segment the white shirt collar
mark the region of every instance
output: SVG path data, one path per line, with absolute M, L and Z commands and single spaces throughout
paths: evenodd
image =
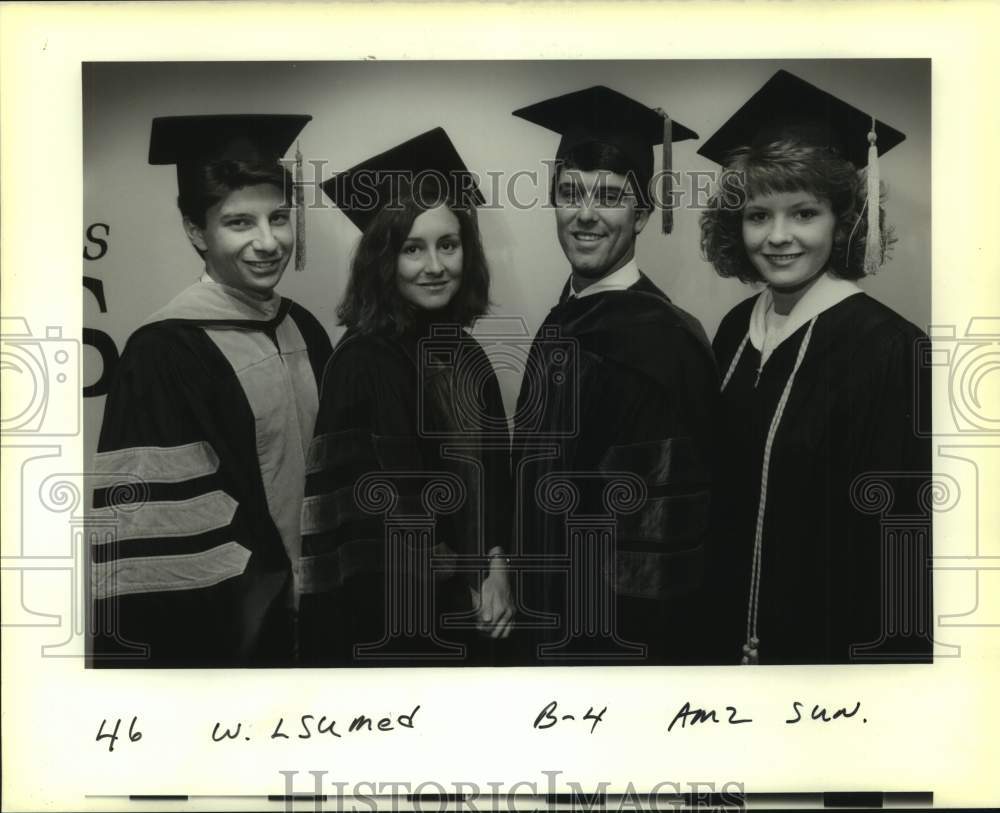
M 570 278 L 569 298 L 581 298 L 604 292 L 625 290 L 640 281 L 641 277 L 637 262 L 634 257 L 620 268 L 589 286 L 579 293 L 574 290 L 572 280 Z
M 769 287 L 758 298 L 751 313 L 749 329 L 749 337 L 752 344 L 761 354 L 761 367 L 765 364 L 772 352 L 784 341 L 814 317 L 852 296 L 863 292 L 856 282 L 839 278 L 825 272 L 812 286 L 793 307 L 782 323 L 768 332 L 766 321 L 766 316 L 773 304 L 773 295 Z

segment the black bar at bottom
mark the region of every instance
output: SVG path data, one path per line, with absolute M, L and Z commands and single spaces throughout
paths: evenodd
M 745 807 L 746 801 L 744 794 L 735 792 L 729 793 L 705 792 L 706 793 L 658 794 L 657 801 L 660 805 L 669 805 L 665 809 L 675 810 L 678 805 L 687 808 L 726 808 Z M 584 792 L 568 794 L 546 794 L 544 798 L 547 804 L 566 805 L 585 803 L 595 808 L 631 798 L 620 793 Z M 637 791 L 635 795 L 646 799 L 649 795 Z M 510 798 L 517 798 L 517 794 Z
M 131 794 L 127 797 L 131 801 L 186 801 L 190 798 L 186 795 L 164 795 Z
M 853 807 L 874 808 L 883 809 L 883 792 L 824 792 L 823 797 L 823 806 L 829 808 L 849 808 Z
M 467 799 L 467 794 L 444 794 L 422 793 L 420 794 L 407 794 L 407 801 L 414 804 L 438 802 L 464 803 Z
M 268 795 L 266 799 L 270 802 L 282 802 L 297 801 L 304 802 L 317 801 L 324 802 L 328 799 L 327 795 L 295 794 L 290 795 Z

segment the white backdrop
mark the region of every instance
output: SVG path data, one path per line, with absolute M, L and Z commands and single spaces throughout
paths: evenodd
M 426 62 L 290 62 L 90 63 L 83 66 L 84 228 L 108 245 L 101 259 L 84 262 L 84 274 L 102 280 L 107 310 L 101 313 L 95 296 L 84 296 L 84 325 L 110 335 L 120 352 L 129 334 L 151 313 L 198 277 L 202 266 L 181 231 L 173 167 L 147 164 L 150 121 L 154 116 L 214 113 L 310 113 L 314 118 L 299 137 L 305 159 L 326 162 L 320 179 L 436 126 L 444 126 L 468 166 L 485 179 L 488 173 L 538 172 L 538 192 L 544 197 L 547 160 L 553 158 L 559 136 L 510 115 L 512 109 L 592 84 L 605 84 L 651 106 L 659 106 L 706 138 L 780 67 L 789 70 L 902 130 L 908 139 L 882 159 L 882 174 L 889 187 L 888 215 L 899 236 L 892 260 L 879 276 L 864 283 L 871 293 L 926 330 L 930 315 L 930 60 L 682 61 Z M 484 180 L 483 191 L 492 207 L 481 212 L 480 225 L 491 270 L 494 315 L 522 317 L 532 334 L 556 299 L 569 270 L 556 238 L 552 211 L 511 206 L 503 183 L 495 190 Z M 674 234 L 662 236 L 658 217 L 652 218 L 637 242 L 639 266 L 678 304 L 700 319 L 711 338 L 727 310 L 753 291 L 737 281 L 720 279 L 700 255 L 697 211 L 685 207 L 676 212 Z M 307 212 L 308 268 L 303 274 L 287 271 L 278 291 L 306 305 L 337 340 L 336 311 L 359 232 L 321 196 L 327 206 Z M 698 140 L 674 144 L 674 170 L 712 171 L 716 166 L 696 153 Z M 94 453 L 104 397 L 84 400 L 87 453 Z M 84 354 L 84 383 L 94 383 L 102 373 L 100 355 L 89 346 Z M 520 383 L 517 373 L 499 372 L 505 401 L 510 412 Z M 85 235 L 85 251 L 95 257 L 102 247 Z M 536 188 L 522 180 L 517 193 Z

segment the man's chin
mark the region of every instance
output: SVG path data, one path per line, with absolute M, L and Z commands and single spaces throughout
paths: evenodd
M 243 292 L 257 299 L 264 300 L 271 298 L 277 286 L 277 281 L 271 282 L 254 281 L 240 286 Z
M 597 281 L 608 274 L 609 266 L 603 265 L 598 265 L 588 264 L 581 266 L 572 265 L 573 274 L 579 277 L 592 281 Z

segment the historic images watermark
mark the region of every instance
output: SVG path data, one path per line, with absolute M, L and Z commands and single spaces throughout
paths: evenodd
M 639 198 L 657 210 L 683 208 L 698 211 L 721 207 L 734 211 L 742 209 L 748 198 L 743 172 L 724 170 L 657 171 L 648 179 L 639 179 L 633 171 L 621 176 L 602 169 L 592 172 L 595 184 L 574 184 L 570 190 L 555 189 L 554 182 L 562 169 L 558 160 L 541 160 L 538 167 L 514 170 L 456 171 L 447 173 L 430 168 L 416 173 L 408 170 L 361 170 L 352 176 L 350 186 L 342 190 L 336 202 L 331 202 L 321 191 L 320 182 L 338 170 L 327 159 L 311 159 L 304 162 L 310 170 L 300 172 L 301 180 L 293 180 L 290 172 L 286 177 L 301 193 L 298 197 L 286 188 L 288 200 L 299 200 L 310 210 L 343 209 L 366 212 L 400 207 L 401 192 L 407 189 L 419 204 L 429 208 L 445 194 L 457 200 L 463 200 L 479 191 L 485 200 L 476 207 L 478 211 L 554 209 L 568 206 L 606 208 L 619 207 Z M 281 161 L 290 169 L 296 164 L 292 158 Z
M 405 781 L 354 781 L 334 780 L 327 770 L 280 770 L 283 792 L 280 797 L 285 803 L 285 810 L 302 809 L 303 804 L 311 802 L 314 813 L 354 811 L 399 810 L 411 806 L 422 811 L 516 811 L 544 805 L 552 809 L 579 811 L 741 810 L 745 807 L 744 783 L 737 781 L 659 781 L 649 786 L 598 781 L 587 786 L 575 781 L 560 781 L 561 770 L 540 770 L 542 776 L 513 782 L 427 781 L 416 783 Z
M 0 322 L 0 351 L 4 388 L 3 409 L 0 415 L 0 434 L 6 437 L 75 437 L 80 431 L 80 380 L 81 352 L 80 341 L 63 335 L 63 327 L 56 325 L 47 326 L 43 334 L 36 335 L 23 317 L 1 317 Z
M 93 550 L 114 547 L 118 516 L 141 506 L 144 484 L 116 479 L 113 472 L 69 472 L 61 462 L 61 439 L 80 433 L 79 400 L 69 396 L 80 388 L 80 341 L 64 338 L 62 329 L 50 326 L 43 336 L 35 336 L 24 319 L 3 319 L 2 370 L 5 395 L 2 427 L 5 467 L 20 498 L 17 522 L 7 521 L 2 566 L 6 583 L 18 593 L 17 612 L 5 617 L 4 626 L 53 629 L 40 648 L 44 657 L 82 656 L 88 624 L 115 625 L 114 618 L 93 619 L 87 609 L 95 571 L 86 561 Z M 918 354 L 918 363 L 933 375 L 916 377 L 920 387 L 932 386 L 932 393 L 914 392 L 914 429 L 933 438 L 935 474 L 921 481 L 889 472 L 869 472 L 855 482 L 853 496 L 857 510 L 878 515 L 884 527 L 884 574 L 916 566 L 921 559 L 920 544 L 936 515 L 968 512 L 975 538 L 939 544 L 933 559 L 933 570 L 972 579 L 967 606 L 935 605 L 934 630 L 918 629 L 905 619 L 920 617 L 915 595 L 898 592 L 887 575 L 883 583 L 883 640 L 857 643 L 856 661 L 884 658 L 886 641 L 935 633 L 935 657 L 960 655 L 960 648 L 946 641 L 948 628 L 999 626 L 1000 620 L 980 585 L 1000 559 L 992 541 L 980 537 L 979 513 L 997 487 L 995 459 L 1000 453 L 1000 418 L 990 394 L 1000 356 L 1000 317 L 976 317 L 963 326 L 932 326 Z M 479 337 L 493 362 L 522 375 L 528 370 L 530 338 L 522 319 L 487 323 Z M 408 592 L 412 607 L 394 603 L 396 620 L 417 638 L 425 637 L 436 657 L 462 660 L 462 649 L 433 635 L 434 591 Z M 590 598 L 571 606 L 601 606 L 601 582 L 573 567 L 574 558 L 542 562 L 523 555 L 516 541 L 511 551 L 511 571 L 516 579 L 535 568 L 554 568 Z M 525 400 L 524 410 L 537 409 L 551 388 L 574 387 L 577 347 L 561 336 L 542 337 L 549 349 L 565 361 L 557 380 L 539 382 L 537 392 Z M 455 509 L 468 497 L 461 485 L 430 472 L 414 472 L 426 479 L 427 517 Z M 372 474 L 356 497 L 376 514 L 392 510 L 391 487 Z M 545 481 L 536 495 L 548 510 L 572 511 L 573 483 Z M 412 551 L 386 537 L 388 570 L 413 573 Z M 115 492 L 114 508 L 92 508 L 88 496 L 99 483 Z M 474 387 L 458 395 L 460 413 L 473 418 L 480 404 Z M 425 347 L 427 367 L 449 363 L 431 335 Z M 535 616 L 522 606 L 521 624 L 553 626 L 560 620 Z M 613 619 L 590 612 L 588 616 L 614 639 Z M 471 558 L 448 566 L 483 571 L 487 561 Z M 141 642 L 121 642 L 139 661 L 146 656 Z M 53 580 L 59 580 L 60 607 L 49 605 Z M 447 439 L 456 456 L 462 457 L 462 437 Z M 936 425 L 931 425 L 925 406 L 933 402 Z M 901 515 L 897 509 L 904 503 L 921 508 Z M 433 569 L 446 563 L 429 559 L 421 566 Z M 608 561 L 605 548 L 588 559 Z M 608 511 L 628 508 L 613 501 Z M 898 495 L 916 489 L 909 500 Z
M 1000 369 L 1000 316 L 973 316 L 964 324 L 931 324 L 927 331 L 928 337 L 920 343 L 916 363 L 927 374 L 916 378 L 918 387 L 930 387 L 930 393 L 915 393 L 915 431 L 931 439 L 934 449 L 935 484 L 929 496 L 937 510 L 960 518 L 971 533 L 967 538 L 949 540 L 948 553 L 943 552 L 940 538 L 935 546 L 934 569 L 946 578 L 966 580 L 966 607 L 935 605 L 935 656 L 960 656 L 962 647 L 947 642 L 949 628 L 1000 627 L 1000 608 L 992 594 L 983 589 L 987 579 L 1000 571 L 1000 540 L 983 535 L 989 523 L 983 513 L 994 500 L 987 495 L 1000 491 L 1000 387 L 997 380 Z

